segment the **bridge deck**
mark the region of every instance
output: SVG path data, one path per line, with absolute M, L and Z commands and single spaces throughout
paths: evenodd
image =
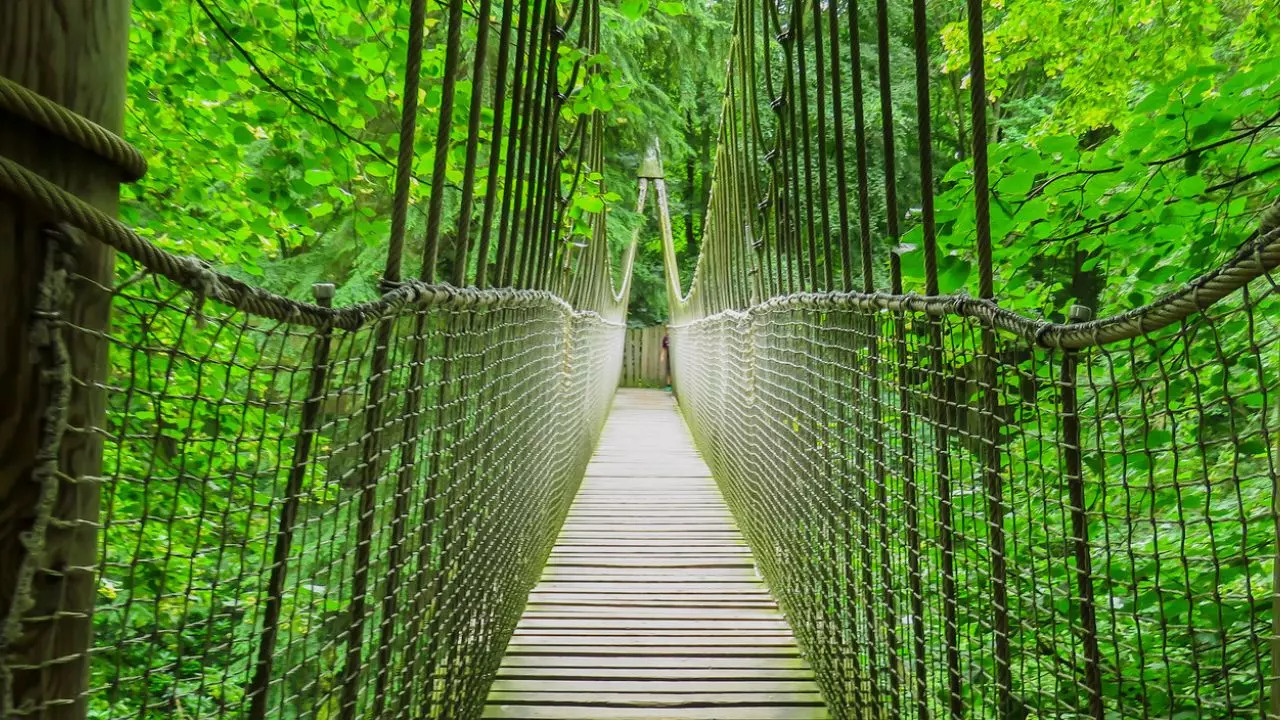
M 660 391 L 620 390 L 596 453 L 539 585 L 534 589 L 490 695 L 484 718 L 557 719 L 616 718 L 730 720 L 827 718 L 810 670 L 801 658 L 787 625 L 753 569 L 752 557 L 669 395 Z

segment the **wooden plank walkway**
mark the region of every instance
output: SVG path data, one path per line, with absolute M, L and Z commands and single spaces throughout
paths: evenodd
M 662 391 L 621 389 L 585 479 L 539 585 L 535 587 L 490 694 L 484 718 L 577 720 L 581 719 L 814 720 L 828 717 L 809 669 L 802 660 L 787 625 L 754 570 L 751 555 L 669 395 Z

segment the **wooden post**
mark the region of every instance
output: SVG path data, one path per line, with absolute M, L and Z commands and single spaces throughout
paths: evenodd
M 1101 657 L 1096 617 L 1096 601 L 1092 578 L 1092 561 L 1084 483 L 1082 435 L 1079 412 L 1077 372 L 1079 359 L 1077 351 L 1064 351 L 1061 363 L 1059 383 L 1062 447 L 1065 474 L 1068 484 L 1075 563 L 1075 582 L 1080 599 L 1079 615 L 1085 664 L 1084 686 L 1089 694 L 1088 715 L 1095 720 L 1103 720 L 1105 713 L 1101 672 Z M 1071 323 L 1087 322 L 1090 318 L 1091 310 L 1082 304 L 1071 307 L 1070 318 Z
M 249 716 L 250 720 L 261 720 L 267 716 L 267 702 L 288 568 L 288 561 L 305 479 L 312 459 L 311 449 L 319 429 L 321 412 L 327 391 L 332 328 L 326 326 L 317 331 L 307 393 L 302 408 L 298 435 L 295 441 L 283 502 L 279 515 L 259 643 L 255 674 L 247 693 L 250 699 Z M 316 283 L 312 287 L 317 304 L 327 308 L 331 306 L 336 287 L 330 283 Z
M 52 517 L 76 521 L 49 527 L 44 539 L 42 567 L 57 571 L 36 574 L 31 592 L 35 604 L 23 616 L 53 619 L 28 622 L 10 643 L 0 639 L 0 665 L 39 666 L 39 670 L 14 670 L 9 688 L 0 688 L 0 701 L 35 707 L 43 718 L 83 718 L 95 577 L 99 486 L 83 479 L 99 474 L 102 452 L 101 434 L 79 430 L 102 427 L 107 346 L 95 332 L 107 326 L 110 298 L 101 288 L 110 286 L 115 253 L 105 246 L 89 240 L 76 252 L 76 273 L 87 280 L 72 282 L 73 300 L 61 310 L 63 321 L 88 331 L 64 335 L 74 378 L 58 460 L 61 473 Z M 15 609 L 15 582 L 27 552 L 21 537 L 32 530 L 41 486 L 32 479 L 49 390 L 32 355 L 35 348 L 29 331 L 47 246 L 40 230 L 55 219 L 38 215 L 0 193 L 0 285 L 7 295 L 0 305 L 0 619 Z M 123 125 L 130 0 L 6 0 L 0 4 L 0 74 L 118 133 Z M 20 164 L 113 216 L 117 211 L 120 171 L 64 140 L 0 112 L 0 155 Z

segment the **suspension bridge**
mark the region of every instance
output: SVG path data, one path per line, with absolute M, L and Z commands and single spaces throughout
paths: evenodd
M 0 280 L 8 288 L 0 353 L 0 717 L 7 718 L 905 718 L 1280 718 L 1277 416 L 1279 213 L 1264 206 L 1240 247 L 1157 300 L 1098 318 L 1086 302 L 1062 318 L 1009 309 L 993 255 L 1002 200 L 991 192 L 982 2 L 968 2 L 970 189 L 964 201 L 975 283 L 946 295 L 941 280 L 958 257 L 939 248 L 926 3 L 912 3 L 914 87 L 893 87 L 887 4 L 738 2 L 734 18 L 711 196 L 692 285 L 681 284 L 662 168 L 650 161 L 639 172 L 637 211 L 655 213 L 664 248 L 674 392 L 616 391 L 636 240 L 613 262 L 603 212 L 574 219 L 573 198 L 603 189 L 604 112 L 571 113 L 568 101 L 601 69 L 598 0 L 408 3 L 405 67 L 380 297 L 339 307 L 324 277 L 308 301 L 277 294 L 193 257 L 173 253 L 115 218 L 120 184 L 145 176 L 147 160 L 123 139 L 129 3 L 10 0 L 0 12 Z M 445 122 L 421 129 L 425 32 L 433 22 L 443 31 L 438 117 L 467 116 L 465 138 Z M 919 208 L 902 220 L 898 165 L 920 168 Z M 1193 150 L 1208 153 L 1271 130 L 1240 117 L 1240 134 Z M 869 118 L 861 84 L 873 56 L 881 103 Z M 914 91 L 917 115 L 904 125 L 887 97 Z M 429 174 L 414 174 L 415 143 L 434 144 Z M 884 149 L 881 180 L 866 160 L 869 141 Z M 424 213 L 422 242 L 405 236 L 413 210 Z M 408 250 L 422 251 L 416 276 L 402 268 Z M 582 242 L 565 240 L 574 222 L 586 224 Z M 872 218 L 872 188 L 890 210 Z M 920 247 L 902 247 L 910 222 Z

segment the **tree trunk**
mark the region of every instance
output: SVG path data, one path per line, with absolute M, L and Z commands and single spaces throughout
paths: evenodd
M 85 716 L 92 605 L 94 600 L 99 484 L 93 481 L 101 466 L 106 345 L 92 334 L 106 326 L 112 273 L 114 252 L 87 238 L 75 253 L 75 279 L 69 284 L 74 299 L 61 310 L 68 325 L 84 330 L 64 334 L 74 379 L 59 458 L 60 480 L 52 516 L 71 523 L 50 525 L 44 539 L 44 555 L 30 591 L 34 604 L 22 616 L 29 619 L 0 657 L 0 664 L 39 667 L 34 670 L 13 670 L 10 688 L 0 688 L 0 701 L 43 709 L 33 714 L 42 718 L 81 718 Z M 41 230 L 57 218 L 43 217 L 0 193 L 0 285 L 6 294 L 0 306 L 0 619 L 15 607 L 15 582 L 27 551 L 20 537 L 33 529 L 40 489 L 32 475 L 48 393 L 33 352 L 30 328 L 47 247 Z M 130 0 L 5 0 L 0 3 L 0 73 L 115 132 L 123 126 Z M 0 155 L 19 163 L 106 212 L 116 213 L 120 172 L 61 139 L 17 119 L 0 114 Z

